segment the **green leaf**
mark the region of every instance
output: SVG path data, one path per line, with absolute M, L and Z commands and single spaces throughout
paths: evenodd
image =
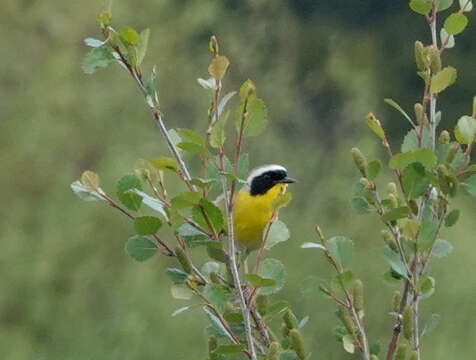
M 280 353 L 280 355 L 279 360 L 299 360 L 299 358 L 298 356 L 294 350 L 285 350 Z
M 446 216 L 445 221 L 445 225 L 446 227 L 450 227 L 456 224 L 459 218 L 460 214 L 460 210 L 458 209 L 454 209 Z
M 379 160 L 374 160 L 370 162 L 369 162 L 367 167 L 368 177 L 368 178 L 372 180 L 376 178 L 380 172 L 381 168 L 381 164 Z
M 286 272 L 283 264 L 278 260 L 270 258 L 266 258 L 261 264 L 258 275 L 266 279 L 271 279 L 277 282 L 275 285 L 266 287 L 259 288 L 259 294 L 264 295 L 268 295 L 276 293 L 281 290 L 284 285 L 285 281 L 285 276 Z
M 227 302 L 231 299 L 231 295 L 228 289 L 220 284 L 208 284 L 204 287 L 203 292 L 204 297 L 212 304 L 221 312 L 225 310 Z
M 356 213 L 360 215 L 368 213 L 371 209 L 371 207 L 369 203 L 364 198 L 360 197 L 357 197 L 352 199 L 351 204 L 352 208 Z
M 468 23 L 468 19 L 464 14 L 460 13 L 453 13 L 445 20 L 444 25 L 444 29 L 446 30 L 448 34 L 452 35 L 456 35 L 462 32 L 466 27 Z
M 212 203 L 205 199 L 200 199 L 199 206 L 204 210 L 202 212 L 198 206 L 193 207 L 193 212 L 195 221 L 205 228 L 218 233 L 223 229 L 224 225 L 224 220 L 223 215 L 220 209 Z M 213 228 L 214 229 L 209 229 L 208 223 L 203 216 L 203 212 L 206 214 Z
M 417 162 L 424 166 L 426 169 L 431 170 L 435 166 L 437 162 L 437 158 L 434 152 L 430 149 L 424 148 L 413 150 L 414 151 L 405 152 L 395 155 L 391 158 L 389 163 L 389 167 L 393 169 L 405 169 L 409 164 Z
M 450 255 L 452 252 L 454 248 L 452 244 L 445 240 L 441 239 L 437 239 L 434 244 L 433 247 L 431 255 L 436 257 L 438 258 L 442 258 Z
M 180 194 L 171 199 L 171 203 L 173 208 L 177 209 L 181 209 L 189 207 L 196 205 L 200 202 L 201 198 L 201 194 L 197 192 L 184 192 Z
M 116 192 L 118 197 L 122 204 L 126 206 L 129 210 L 138 211 L 142 203 L 143 198 L 139 195 L 131 190 L 135 189 L 142 190 L 142 186 L 140 180 L 134 175 L 126 175 L 119 180 L 116 186 Z
M 438 11 L 442 11 L 448 9 L 453 4 L 453 0 L 437 0 L 437 7 Z
M 171 294 L 175 299 L 184 300 L 190 300 L 193 296 L 194 295 L 192 291 L 187 287 L 183 285 L 172 285 L 171 288 Z
M 327 250 L 326 249 L 323 245 L 317 243 L 311 242 L 306 242 L 302 244 L 301 247 L 302 248 L 306 249 L 307 248 L 314 248 L 323 250 Z
M 176 268 L 167 268 L 166 270 L 166 274 L 171 280 L 174 284 L 184 284 L 188 276 L 188 274 L 181 270 Z
M 213 125 L 210 135 L 209 139 L 210 145 L 214 148 L 218 148 L 224 145 L 226 138 L 225 128 L 229 116 L 229 112 L 227 111 L 224 115 L 220 117 L 218 121 Z
M 385 134 L 383 129 L 379 120 L 375 118 L 375 117 L 372 113 L 368 113 L 366 117 L 366 123 L 369 128 L 382 140 L 386 139 L 385 138 Z
M 436 314 L 432 314 L 430 317 L 430 318 L 426 323 L 422 331 L 421 336 L 422 337 L 427 334 L 428 334 L 432 331 L 437 327 L 439 323 L 441 318 L 440 315 Z
M 467 192 L 471 195 L 475 197 L 476 197 L 476 175 L 472 175 L 472 176 L 466 179 L 464 185 Z
M 462 116 L 458 121 L 457 125 L 455 129 L 455 136 L 457 141 L 461 144 L 470 144 L 476 140 L 475 135 L 476 137 L 476 119 L 472 117 L 468 116 Z
M 142 197 L 142 203 L 147 206 L 151 209 L 159 213 L 166 219 L 168 218 L 166 211 L 165 213 L 164 205 L 161 201 L 157 199 L 150 196 L 142 191 L 141 191 L 137 189 L 133 189 L 129 191 L 131 191 Z
M 171 315 L 173 317 L 177 316 L 178 315 L 191 309 L 193 307 L 191 306 L 187 306 L 180 308 L 174 311 Z
M 156 254 L 158 249 L 156 244 L 150 239 L 146 237 L 142 236 L 134 236 L 129 238 L 126 244 L 126 250 L 129 256 L 130 256 L 137 261 L 144 261 L 150 258 Z
M 450 49 L 448 48 L 453 48 L 455 45 L 455 40 L 453 35 L 448 34 L 448 32 L 443 28 L 441 28 L 440 33 L 440 37 L 441 43 L 444 47 L 445 48 Z
M 325 243 L 329 251 L 331 256 L 340 268 L 346 268 L 349 266 L 352 259 L 353 244 L 352 240 L 346 237 L 342 236 L 335 236 L 330 239 Z
M 250 284 L 256 288 L 269 287 L 275 286 L 277 283 L 277 281 L 273 279 L 264 278 L 256 274 L 252 274 L 250 273 L 245 275 L 246 280 L 250 283 Z
M 176 129 L 177 134 L 179 135 L 182 141 L 183 142 L 196 144 L 200 146 L 204 146 L 205 142 L 203 138 L 198 134 L 192 130 L 184 128 L 178 128 L 180 129 Z
M 422 224 L 417 243 L 418 249 L 420 251 L 425 251 L 431 249 L 436 239 L 438 228 L 438 223 L 433 217 L 430 210 L 426 209 L 423 217 Z
M 246 179 L 247 176 L 249 172 L 249 168 L 250 164 L 249 155 L 248 153 L 245 153 L 240 156 L 240 158 L 237 169 L 237 175 L 239 179 Z
M 113 55 L 107 48 L 103 47 L 99 47 L 93 49 L 87 53 L 83 61 L 82 66 L 83 71 L 87 74 L 91 74 L 95 72 L 98 68 L 105 68 L 115 61 L 115 59 Z
M 418 143 L 417 134 L 415 130 L 410 130 L 406 135 L 402 144 L 401 148 L 401 152 L 404 153 L 411 151 L 416 150 L 419 148 Z M 431 148 L 432 144 L 430 133 L 428 129 L 424 127 L 423 131 L 422 142 L 422 147 L 425 148 Z
M 403 185 L 403 189 L 410 199 L 415 199 L 417 198 L 427 191 L 430 184 L 429 178 L 426 175 L 425 169 L 419 162 L 413 163 L 406 167 L 403 173 L 402 180 Z M 436 162 L 436 156 L 435 159 Z
M 95 201 L 104 200 L 99 194 L 96 190 L 93 190 L 88 187 L 84 185 L 78 180 L 70 184 L 70 186 L 72 190 L 81 200 L 88 201 Z
M 267 119 L 268 113 L 267 108 L 263 101 L 255 96 L 250 96 L 246 104 L 246 111 L 243 115 L 245 103 L 242 103 L 238 110 L 237 118 L 236 123 L 236 127 L 239 132 L 242 120 L 242 116 L 244 116 L 243 127 L 243 136 L 257 136 L 261 134 L 265 129 L 269 120 Z
M 349 353 L 353 354 L 355 351 L 354 339 L 352 335 L 346 334 L 348 335 L 343 336 L 342 341 L 344 350 Z
M 153 166 L 159 170 L 168 170 L 174 172 L 178 172 L 178 167 L 177 163 L 173 158 L 167 157 L 156 157 L 158 158 L 151 159 L 150 162 Z
M 460 10 L 464 12 L 468 12 L 472 11 L 473 7 L 473 5 L 472 0 L 459 0 Z
M 229 344 L 227 345 L 222 345 L 218 346 L 214 353 L 219 354 L 225 355 L 230 354 L 235 354 L 240 353 L 247 349 L 245 344 Z
M 457 77 L 457 72 L 454 67 L 448 66 L 443 69 L 436 74 L 432 76 L 430 88 L 430 92 L 434 94 L 442 92 L 444 90 L 455 82 Z
M 287 241 L 290 237 L 290 233 L 285 223 L 279 220 L 275 220 L 271 225 L 265 247 L 268 250 L 279 243 Z
M 135 45 L 139 42 L 140 36 L 137 32 L 137 31 L 130 27 L 124 27 L 120 32 L 120 37 L 123 42 L 126 46 Z
M 390 247 L 386 246 L 381 251 L 382 255 L 387 262 L 396 273 L 406 278 L 408 278 L 407 270 L 406 269 L 405 265 L 398 254 L 393 251 Z
M 422 15 L 426 15 L 430 12 L 432 8 L 431 1 L 427 0 L 411 0 L 409 4 L 410 7 L 413 11 Z
M 342 288 L 343 289 L 349 289 L 352 285 L 355 280 L 355 275 L 350 271 L 347 271 L 340 273 L 336 276 L 336 280 L 338 283 Z
M 134 225 L 136 232 L 140 235 L 152 235 L 156 233 L 160 228 L 162 224 L 162 222 L 159 218 L 151 216 L 142 216 L 140 217 L 136 217 L 134 220 Z
M 235 341 L 234 340 L 223 325 L 219 319 L 209 308 L 204 306 L 203 309 L 206 314 L 208 317 L 214 329 L 220 335 L 224 337 L 228 337 L 231 341 Z
M 427 276 L 419 280 L 419 286 L 420 294 L 419 298 L 422 300 L 429 298 L 434 293 L 435 289 L 435 280 L 432 276 Z
M 142 63 L 144 59 L 147 52 L 150 35 L 150 30 L 151 29 L 147 28 L 141 32 L 137 46 L 137 64 L 139 67 Z
M 100 47 L 104 45 L 105 43 L 106 42 L 93 38 L 86 38 L 85 40 L 84 38 L 84 43 L 88 46 L 94 48 Z
M 394 221 L 403 218 L 407 217 L 410 213 L 410 210 L 406 207 L 400 207 L 398 208 L 392 209 L 386 213 L 382 216 L 382 221 L 385 222 Z

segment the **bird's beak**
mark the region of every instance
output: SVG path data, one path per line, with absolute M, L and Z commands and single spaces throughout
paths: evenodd
M 281 183 L 295 183 L 298 181 L 292 178 L 287 177 L 279 181 Z

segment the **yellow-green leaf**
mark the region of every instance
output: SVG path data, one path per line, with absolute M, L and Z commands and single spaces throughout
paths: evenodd
M 217 80 L 222 80 L 230 64 L 228 58 L 224 56 L 218 56 L 214 57 L 209 65 L 208 70 L 209 74 Z
M 468 23 L 468 19 L 464 14 L 460 13 L 453 13 L 445 20 L 444 25 L 444 29 L 451 35 L 456 35 L 462 32 L 466 27 Z
M 457 77 L 457 72 L 455 68 L 448 66 L 443 69 L 436 74 L 432 76 L 431 81 L 430 92 L 435 94 L 436 93 L 440 93 L 455 82 Z

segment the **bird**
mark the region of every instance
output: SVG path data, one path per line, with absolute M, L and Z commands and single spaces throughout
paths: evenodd
M 237 243 L 248 252 L 261 248 L 263 238 L 263 233 L 266 227 L 271 220 L 275 211 L 273 208 L 273 203 L 279 196 L 287 191 L 288 184 L 297 182 L 295 179 L 288 177 L 286 168 L 280 165 L 271 164 L 273 165 L 264 165 L 256 168 L 251 171 L 246 181 L 246 185 L 242 187 L 234 197 L 234 230 Z

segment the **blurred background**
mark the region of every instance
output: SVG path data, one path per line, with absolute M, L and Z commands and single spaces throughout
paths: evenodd
M 133 82 L 115 66 L 89 77 L 81 72 L 81 61 L 87 50 L 83 38 L 99 35 L 96 17 L 103 3 L 94 0 L 72 1 L 1 0 L 0 24 L 3 40 L 0 49 L 0 192 L 3 205 L 0 209 L 0 351 L 2 359 L 71 360 L 100 359 L 205 359 L 205 315 L 189 312 L 173 318 L 170 313 L 185 304 L 172 298 L 163 270 L 173 262 L 160 256 L 146 263 L 136 263 L 124 254 L 124 241 L 133 233 L 132 224 L 102 203 L 82 203 L 68 187 L 87 168 L 100 173 L 104 189 L 114 192 L 114 181 L 132 170 L 136 159 L 166 154 L 166 149 Z M 209 35 L 217 34 L 223 52 L 232 62 L 226 88 L 232 90 L 249 77 L 257 84 L 259 95 L 268 105 L 271 124 L 264 136 L 246 142 L 253 166 L 265 163 L 281 163 L 300 181 L 293 189 L 294 201 L 280 216 L 292 230 L 291 240 L 274 248 L 271 255 L 282 260 L 288 269 L 287 284 L 280 297 L 289 299 L 299 317 L 311 316 L 304 333 L 306 344 L 313 351 L 313 359 L 351 359 L 334 339 L 333 328 L 336 323 L 333 304 L 316 294 L 301 294 L 303 279 L 310 275 L 326 279 L 332 273 L 318 253 L 299 249 L 300 243 L 313 240 L 312 224 L 319 223 L 327 235 L 343 234 L 352 237 L 356 243 L 355 269 L 366 285 L 367 310 L 370 338 L 386 347 L 391 331 L 390 300 L 393 289 L 381 281 L 386 267 L 380 256 L 380 223 L 371 216 L 354 216 L 350 207 L 351 185 L 357 178 L 348 150 L 357 145 L 372 158 L 383 154 L 376 138 L 368 132 L 362 120 L 368 111 L 374 111 L 391 134 L 393 145 L 398 148 L 409 125 L 382 101 L 386 96 L 396 99 L 408 112 L 421 96 L 422 84 L 415 74 L 412 43 L 418 39 L 428 42 L 428 29 L 422 17 L 410 12 L 406 1 L 356 0 L 352 1 L 228 0 L 116 0 L 113 15 L 115 23 L 141 29 L 150 26 L 152 33 L 146 67 L 157 63 L 160 97 L 168 126 L 205 129 L 209 97 L 195 79 L 207 76 Z M 425 359 L 470 359 L 476 351 L 476 332 L 475 221 L 475 201 L 460 195 L 456 204 L 463 212 L 457 227 L 444 230 L 443 236 L 456 246 L 451 257 L 434 262 L 430 270 L 437 279 L 436 295 L 423 302 L 423 319 L 439 312 L 443 322 L 423 343 Z M 445 53 L 445 59 L 459 70 L 458 82 L 442 96 L 443 126 L 452 128 L 459 116 L 470 113 L 472 98 L 476 91 L 474 14 L 470 14 L 470 26 L 456 41 L 456 48 Z

